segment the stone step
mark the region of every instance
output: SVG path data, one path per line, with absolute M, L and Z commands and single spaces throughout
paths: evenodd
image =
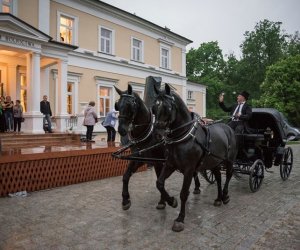
M 0 136 L 0 140 L 1 146 L 2 149 L 7 148 L 12 148 L 28 146 L 43 145 L 61 143 L 80 142 L 80 135 L 76 134 L 56 133 L 52 133 L 50 134 L 5 134 Z

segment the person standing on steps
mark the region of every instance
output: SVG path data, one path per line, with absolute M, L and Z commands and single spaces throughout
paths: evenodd
M 84 118 L 83 125 L 87 127 L 86 138 L 86 142 L 96 142 L 92 140 L 92 137 L 94 126 L 98 121 L 97 114 L 95 108 L 95 103 L 94 101 L 90 101 L 87 107 L 84 111 Z
M 107 132 L 107 142 L 108 146 L 114 146 L 115 142 L 116 133 L 115 126 L 118 118 L 117 117 L 117 113 L 118 113 L 114 108 L 112 111 L 108 112 L 106 118 L 105 116 L 105 120 L 102 123 L 102 125 L 106 128 Z
M 21 125 L 23 114 L 23 108 L 22 108 L 20 100 L 16 100 L 16 103 L 13 108 L 14 120 L 14 132 L 16 132 L 18 128 L 18 133 L 22 132 L 21 131 Z
M 43 126 L 45 129 L 46 125 L 46 120 L 47 122 L 47 129 L 49 133 L 53 133 L 52 128 L 51 120 L 52 114 L 50 103 L 51 102 L 47 101 L 47 95 L 45 95 L 44 94 L 43 99 L 40 103 L 40 112 L 44 114 L 43 122 Z

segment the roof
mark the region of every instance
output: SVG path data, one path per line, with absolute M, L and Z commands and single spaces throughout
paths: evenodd
M 286 137 L 284 130 L 283 129 L 284 125 L 284 121 L 281 116 L 279 111 L 273 108 L 253 108 L 252 111 L 252 118 L 250 119 L 255 120 L 258 115 L 260 119 L 259 123 L 265 123 L 263 124 L 267 127 L 272 127 L 270 128 L 276 130 L 281 138 L 282 139 L 286 139 L 287 135 Z M 265 118 L 265 119 L 262 118 L 266 117 Z
M 39 34 L 39 37 L 43 37 L 43 39 L 47 41 L 51 44 L 54 44 L 62 48 L 73 50 L 77 49 L 79 47 L 77 46 L 60 42 L 53 40 L 53 38 L 47 34 L 36 28 L 28 23 L 17 17 L 9 13 L 2 13 L 1 11 L 0 16 L 1 21 L 16 21 L 24 25 L 33 31 L 35 31 L 35 34 Z
M 126 11 L 109 4 L 101 1 L 99 0 L 89 0 L 99 6 L 106 8 L 105 7 L 118 12 L 118 13 L 129 16 L 134 19 L 137 20 L 141 21 L 154 27 L 162 31 L 162 32 L 170 34 L 171 36 L 175 36 L 183 40 L 188 43 L 188 44 L 193 42 L 193 41 L 178 34 L 173 32 L 169 29 L 165 27 L 160 26 L 154 23 L 140 17 L 134 14 L 132 14 Z

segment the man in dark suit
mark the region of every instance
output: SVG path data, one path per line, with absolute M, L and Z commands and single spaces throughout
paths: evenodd
M 247 131 L 248 125 L 247 121 L 251 118 L 252 114 L 252 110 L 251 106 L 246 103 L 249 97 L 249 93 L 246 91 L 242 91 L 237 97 L 237 103 L 233 105 L 230 107 L 226 107 L 224 103 L 224 94 L 219 95 L 219 104 L 222 109 L 226 112 L 230 112 L 231 116 L 231 118 L 228 124 L 236 133 L 243 133 Z
M 45 95 L 44 94 L 43 99 L 40 103 L 40 112 L 44 114 L 43 123 L 45 129 L 46 122 L 47 120 L 47 129 L 49 133 L 52 133 L 52 130 L 51 125 L 52 127 L 51 120 L 52 112 L 51 110 L 50 103 L 51 102 L 47 101 L 47 95 Z

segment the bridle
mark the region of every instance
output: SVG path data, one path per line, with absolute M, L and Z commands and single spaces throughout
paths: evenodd
M 132 117 L 130 117 L 127 115 L 119 115 L 119 119 L 125 119 L 130 120 L 129 125 L 128 135 L 130 143 L 134 145 L 142 142 L 149 138 L 152 133 L 154 128 L 153 117 L 151 110 L 150 111 L 150 122 L 148 123 L 138 124 L 134 124 L 134 121 L 137 114 L 137 106 L 136 97 L 135 97 L 132 95 L 126 94 L 122 94 L 121 97 L 127 97 L 132 98 L 133 109 L 133 113 Z M 132 134 L 133 129 L 136 128 L 141 127 L 143 126 L 147 126 L 147 127 L 145 131 L 142 135 L 138 137 L 134 137 Z
M 170 128 L 172 121 L 171 119 L 165 122 L 166 126 L 164 138 L 164 143 L 170 145 L 168 144 L 173 144 L 177 143 L 182 142 L 191 137 L 195 138 L 195 134 L 198 127 L 200 126 L 201 118 L 198 114 L 194 113 L 193 119 L 192 120 L 181 125 L 173 129 Z M 169 100 L 171 100 L 169 111 L 172 112 L 174 108 L 172 107 L 176 106 L 175 100 L 174 96 L 167 94 L 162 95 L 167 98 Z M 188 127 L 190 128 L 186 129 L 188 130 L 181 133 L 180 132 L 181 129 Z M 158 123 L 159 125 L 159 120 Z

